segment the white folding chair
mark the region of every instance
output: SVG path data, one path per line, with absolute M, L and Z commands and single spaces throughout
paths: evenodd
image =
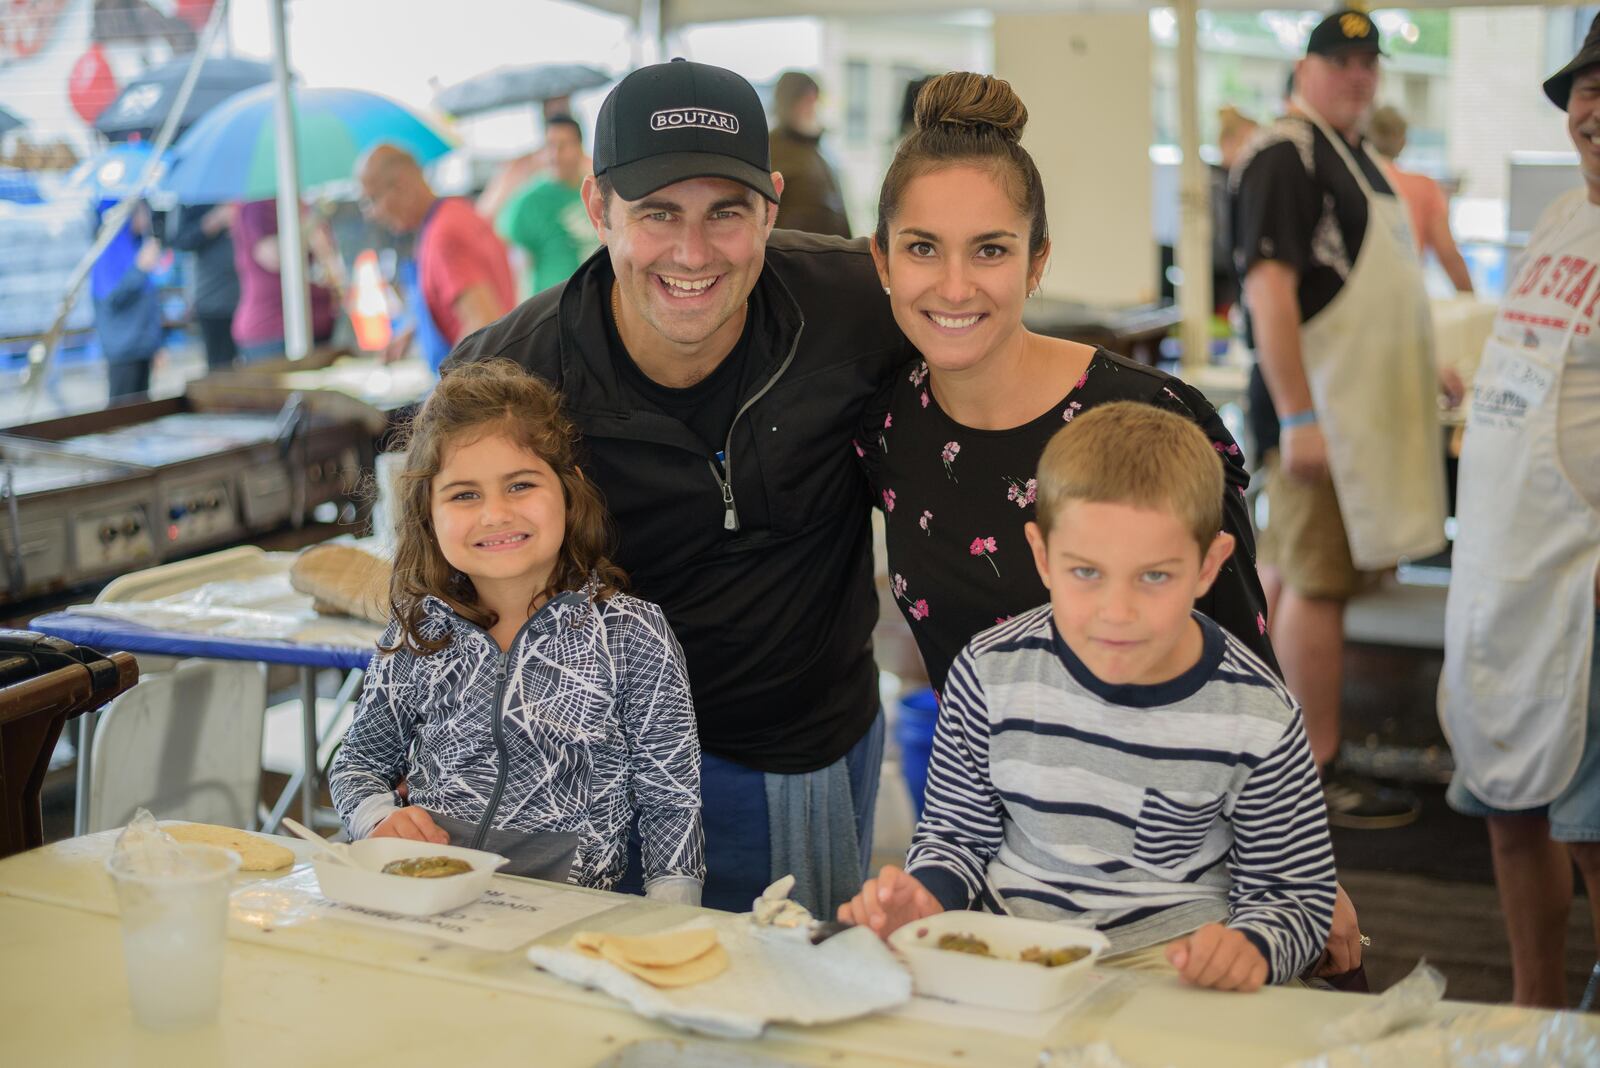
M 172 670 L 143 677 L 138 685 L 112 701 L 101 713 L 95 730 L 87 830 L 96 831 L 125 825 L 140 806 L 162 819 L 180 819 L 253 829 L 257 821 L 266 684 L 265 666 L 261 663 L 189 659 L 180 661 Z

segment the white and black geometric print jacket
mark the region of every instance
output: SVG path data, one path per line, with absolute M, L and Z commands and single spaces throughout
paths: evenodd
M 491 827 L 512 832 L 575 832 L 579 842 L 569 881 L 607 890 L 624 874 L 629 823 L 638 810 L 645 884 L 662 879 L 703 881 L 705 872 L 700 800 L 700 752 L 683 653 L 659 606 L 624 594 L 597 601 L 591 588 L 556 596 L 527 621 L 506 652 L 483 630 L 431 596 L 424 601 L 423 633 L 431 640 L 449 632 L 451 642 L 438 652 L 420 657 L 406 648 L 372 657 L 357 712 L 331 773 L 332 798 L 352 838 L 363 838 L 401 804 L 393 786 L 404 776 L 411 805 L 478 825 L 492 811 Z M 382 643 L 397 642 L 398 624 L 390 624 Z

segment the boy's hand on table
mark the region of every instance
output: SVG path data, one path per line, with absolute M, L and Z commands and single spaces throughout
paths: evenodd
M 449 844 L 449 835 L 436 824 L 424 809 L 412 806 L 398 809 L 383 820 L 371 833 L 370 837 L 394 837 L 438 844 Z
M 883 938 L 905 924 L 944 911 L 939 903 L 915 877 L 891 865 L 886 865 L 876 879 L 868 879 L 859 893 L 850 901 L 838 907 L 837 918 L 840 922 L 867 927 Z
M 1190 985 L 1227 991 L 1254 992 L 1267 982 L 1268 963 L 1255 946 L 1242 932 L 1212 923 L 1201 927 L 1188 937 L 1170 943 L 1166 948 L 1166 958 L 1178 971 L 1181 979 Z

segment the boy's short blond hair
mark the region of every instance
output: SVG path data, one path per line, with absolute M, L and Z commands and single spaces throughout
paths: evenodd
M 1191 531 L 1203 556 L 1222 528 L 1223 460 L 1203 431 L 1191 420 L 1144 403 L 1122 401 L 1092 408 L 1055 434 L 1045 448 L 1038 467 L 1037 523 L 1046 537 L 1067 501 L 1114 503 L 1172 513 Z

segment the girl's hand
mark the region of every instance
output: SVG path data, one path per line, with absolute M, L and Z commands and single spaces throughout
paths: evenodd
M 424 809 L 412 806 L 398 809 L 383 820 L 372 832 L 370 837 L 393 837 L 439 844 L 449 844 L 449 835 L 436 824 Z
M 1166 948 L 1166 958 L 1178 971 L 1183 982 L 1194 986 L 1229 991 L 1254 992 L 1264 984 L 1268 976 L 1268 963 L 1255 946 L 1243 933 L 1215 922 L 1201 927 L 1188 937 L 1170 943 Z
M 945 911 L 939 903 L 914 876 L 890 865 L 884 867 L 877 878 L 867 880 L 862 889 L 851 901 L 840 906 L 836 918 L 841 922 L 867 927 L 884 939 L 895 930 L 907 923 Z

